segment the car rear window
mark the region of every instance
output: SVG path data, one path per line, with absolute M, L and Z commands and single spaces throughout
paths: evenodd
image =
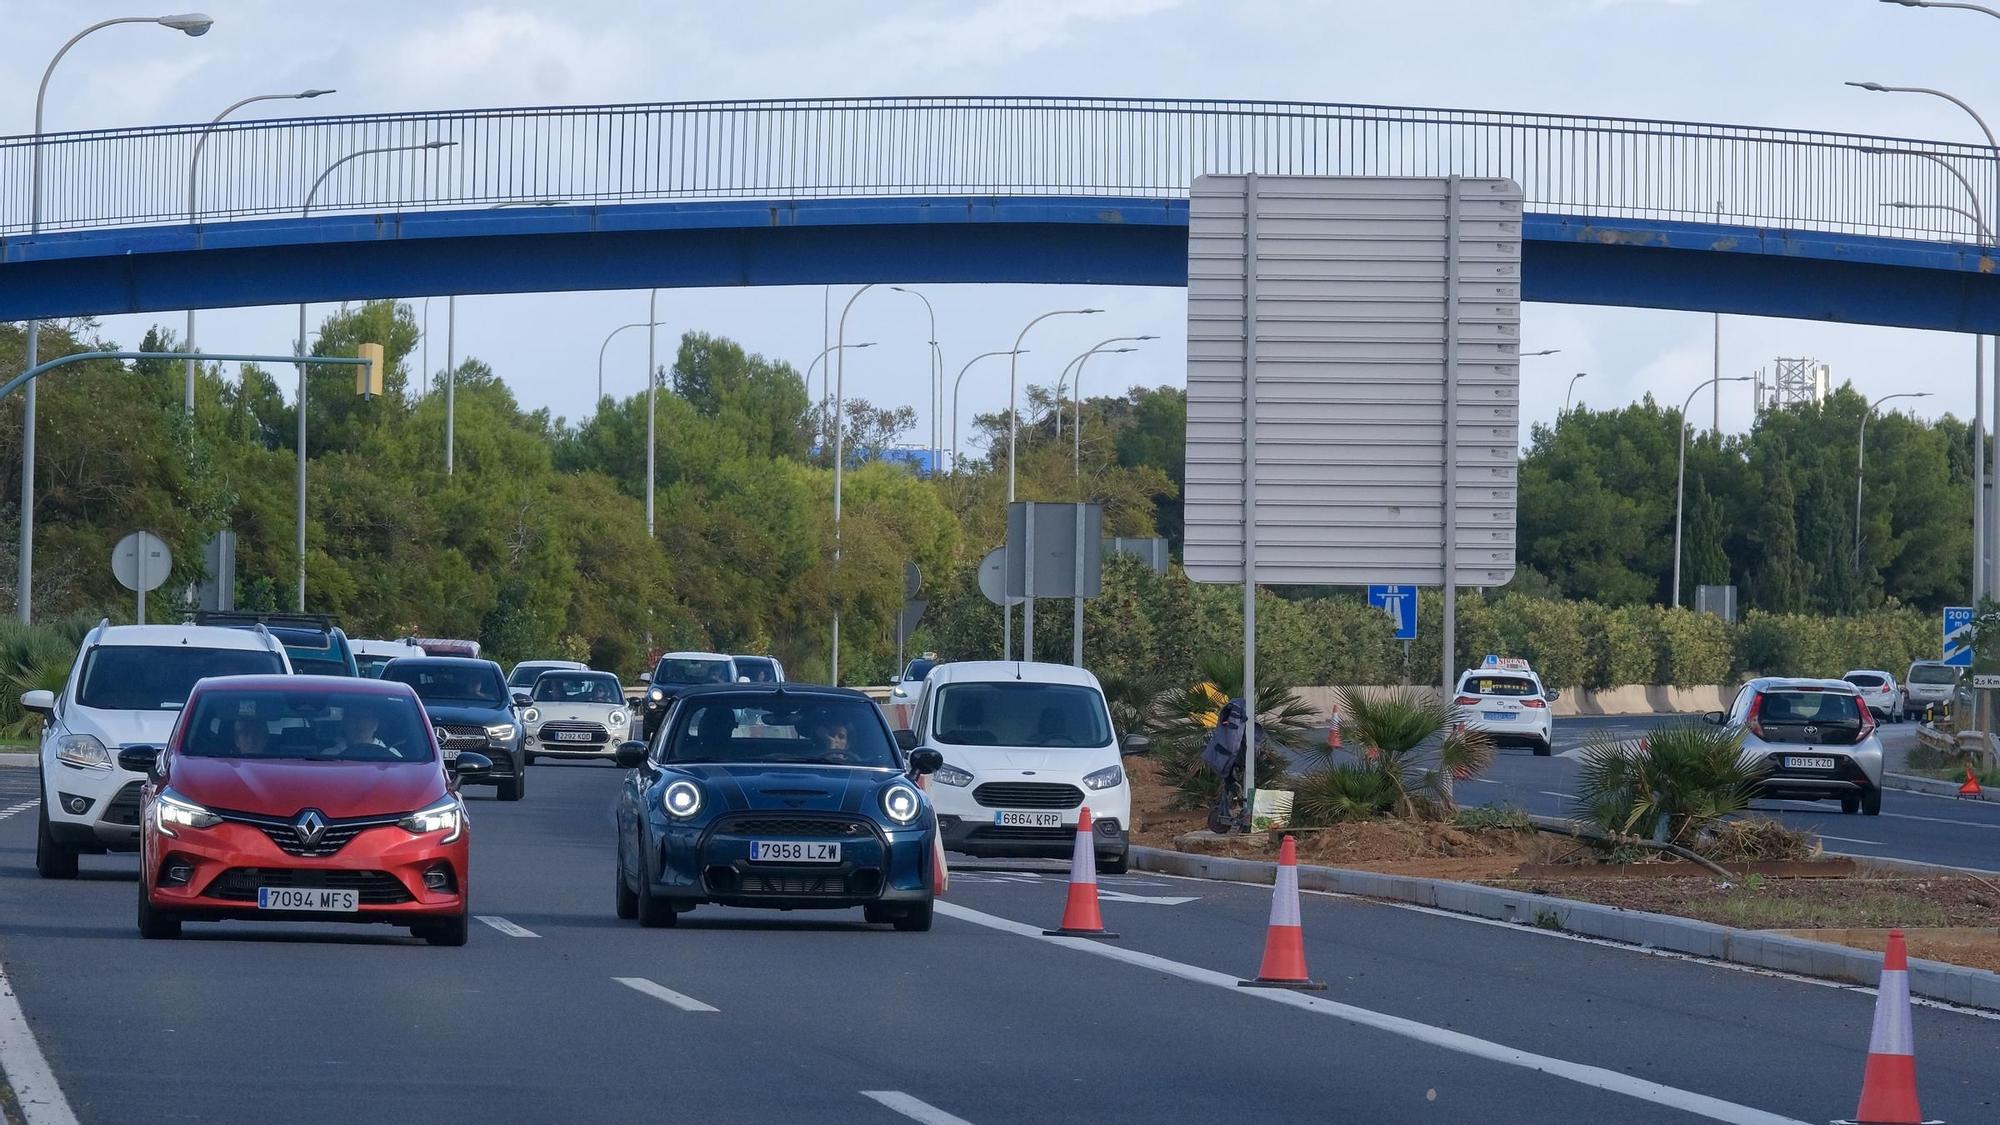
M 1909 672 L 1909 679 L 1914 683 L 1931 685 L 1954 684 L 1958 679 L 1958 670 L 1950 666 L 1934 664 L 1920 664 L 1912 666 Z
M 970 682 L 948 684 L 938 694 L 935 728 L 936 740 L 952 745 L 1066 748 L 1099 748 L 1111 743 L 1109 721 L 1101 694 L 1086 686 L 1009 681 L 984 683 Z
M 1463 689 L 1468 694 L 1499 697 L 1532 697 L 1542 693 L 1533 680 L 1515 676 L 1482 675 L 1468 678 Z
M 1859 687 L 1874 688 L 1883 686 L 1887 680 L 1884 676 L 1868 673 L 1855 673 L 1843 677 L 1845 681 Z
M 1841 692 L 1800 689 L 1778 689 L 1762 693 L 1751 725 L 1766 741 L 1793 743 L 1848 744 L 1859 742 L 1868 729 L 1863 719 L 1865 704 L 1857 695 Z

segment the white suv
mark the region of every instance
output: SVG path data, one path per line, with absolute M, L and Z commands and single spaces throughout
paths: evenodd
M 164 747 L 194 684 L 203 678 L 247 674 L 288 674 L 293 670 L 281 644 L 260 625 L 252 629 L 178 625 L 111 626 L 106 621 L 86 635 L 62 693 L 31 691 L 21 696 L 24 709 L 44 715 L 40 767 L 41 794 L 36 861 L 38 873 L 45 878 L 75 878 L 80 854 L 137 850 L 140 791 L 146 775 L 120 765 L 119 751 L 132 746 Z
M 1485 666 L 1462 673 L 1452 704 L 1462 711 L 1466 728 L 1484 733 L 1495 746 L 1526 745 L 1537 756 L 1548 756 L 1552 753 L 1553 729 L 1552 704 L 1561 693 L 1546 687 L 1525 661 L 1489 657 Z
M 945 762 L 927 786 L 947 848 L 974 856 L 1066 858 L 1073 853 L 1080 808 L 1090 807 L 1099 869 L 1114 874 L 1126 870 L 1132 793 L 1121 764 L 1121 748 L 1098 681 L 1090 672 L 1064 665 L 1012 662 L 952 662 L 931 669 L 912 726 L 918 745 L 940 751 Z M 1144 745 L 1136 735 L 1125 747 L 1137 752 Z

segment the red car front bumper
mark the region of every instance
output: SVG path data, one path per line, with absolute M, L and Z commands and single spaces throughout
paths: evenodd
M 191 920 L 242 919 L 366 922 L 412 925 L 465 914 L 469 884 L 469 827 L 461 823 L 456 839 L 446 844 L 444 831 L 417 836 L 392 823 L 365 828 L 331 856 L 315 857 L 286 854 L 261 827 L 230 821 L 203 829 L 176 827 L 174 836 L 165 835 L 148 815 L 141 825 L 141 887 L 153 909 Z M 261 887 L 351 889 L 357 892 L 357 910 L 322 913 L 260 909 L 258 892 Z

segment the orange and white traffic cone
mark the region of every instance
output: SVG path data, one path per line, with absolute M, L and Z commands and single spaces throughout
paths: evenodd
M 1336 709 L 1330 713 L 1330 725 L 1327 740 L 1329 748 L 1338 749 L 1342 747 L 1341 721 L 1340 712 Z
M 1285 988 L 1306 991 L 1323 991 L 1327 985 L 1309 979 L 1304 957 L 1295 840 L 1287 835 L 1283 840 L 1277 869 L 1266 945 L 1258 977 L 1253 980 L 1239 980 L 1239 986 Z
M 933 863 L 933 879 L 934 895 L 944 895 L 949 888 L 949 873 L 942 841 L 942 833 L 941 829 L 934 834 Z M 930 789 L 930 778 L 925 774 L 917 779 L 919 787 L 927 791 Z
M 1105 929 L 1098 904 L 1094 852 L 1094 833 L 1089 809 L 1086 805 L 1080 811 L 1065 909 L 1058 929 L 1043 931 L 1046 936 L 1086 937 L 1104 939 L 1114 939 L 1120 936 Z
M 1905 937 L 1900 929 L 1889 934 L 1879 986 L 1861 1095 L 1855 1118 L 1834 1125 L 1942 1125 L 1925 1119 L 1919 1107 L 1914 1066 L 1914 1050 Z

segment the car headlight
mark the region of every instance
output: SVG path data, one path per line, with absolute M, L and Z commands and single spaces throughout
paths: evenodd
M 524 711 L 523 716 L 524 722 L 531 724 L 539 722 L 540 718 L 538 708 L 530 707 Z
M 1085 775 L 1083 779 L 1085 786 L 1092 790 L 1103 790 L 1119 786 L 1124 780 L 1121 765 L 1115 764 Z
M 76 734 L 63 737 L 58 743 L 56 754 L 59 761 L 82 768 L 109 769 L 112 764 L 111 754 L 100 740 L 88 734 Z
M 942 784 L 958 787 L 963 787 L 970 784 L 974 780 L 974 776 L 971 772 L 949 764 L 943 764 L 931 776 L 932 780 Z
M 222 822 L 220 818 L 202 806 L 186 799 L 169 789 L 163 791 L 155 798 L 154 807 L 155 824 L 159 831 L 170 837 L 179 835 L 174 830 L 175 826 L 200 829 L 211 827 Z
M 895 824 L 904 825 L 912 823 L 919 815 L 921 803 L 916 790 L 905 784 L 897 783 L 887 787 L 882 791 L 881 802 L 885 813 Z
M 662 794 L 662 805 L 670 816 L 680 819 L 687 819 L 699 812 L 702 804 L 701 788 L 694 782 L 686 780 L 677 780 L 668 785 Z
M 647 696 L 648 700 L 654 703 L 658 703 L 663 701 L 665 697 L 663 690 L 657 688 L 653 688 L 648 691 Z
M 630 716 L 625 710 L 612 711 L 607 718 L 610 726 L 616 728 L 628 726 Z
M 462 803 L 457 796 L 448 795 L 428 806 L 410 814 L 398 822 L 399 826 L 413 834 L 422 835 L 440 831 L 448 833 L 438 842 L 451 844 L 461 837 L 464 823 L 464 812 Z
M 501 723 L 485 727 L 487 737 L 490 741 L 503 742 L 510 740 L 515 736 L 517 729 L 513 723 Z

